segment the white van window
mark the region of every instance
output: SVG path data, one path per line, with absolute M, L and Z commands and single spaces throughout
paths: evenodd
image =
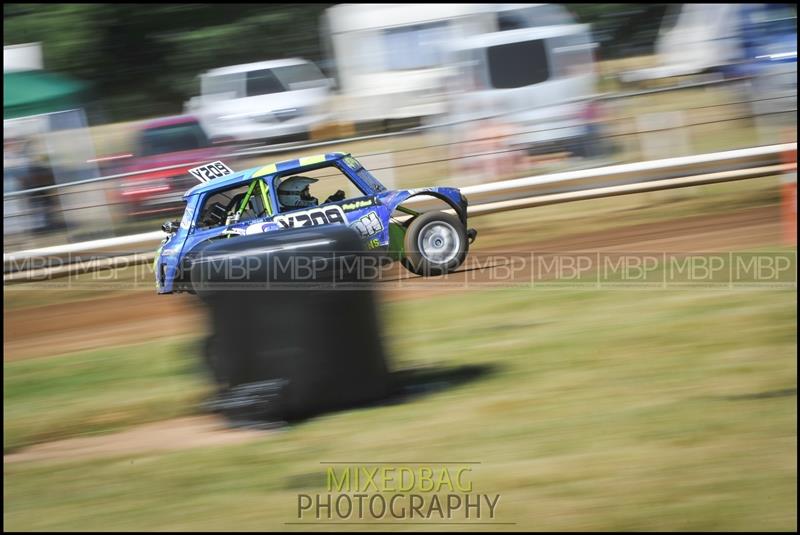
M 384 30 L 387 70 L 405 70 L 435 67 L 444 63 L 442 44 L 447 37 L 448 22 L 436 22 Z
M 498 31 L 506 31 L 525 28 L 531 26 L 526 16 L 518 10 L 513 10 L 511 11 L 502 11 L 497 14 L 497 25 Z
M 518 88 L 544 82 L 549 78 L 549 65 L 544 40 L 532 40 L 494 46 L 487 49 L 487 58 L 490 81 L 492 87 L 498 89 Z

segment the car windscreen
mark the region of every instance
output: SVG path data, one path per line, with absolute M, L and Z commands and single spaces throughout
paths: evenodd
M 359 176 L 360 179 L 370 188 L 371 192 L 379 192 L 386 191 L 386 187 L 355 159 L 351 156 L 346 156 L 343 161 L 346 165 Z
M 310 63 L 289 66 L 273 69 L 274 75 L 286 89 L 290 91 L 325 86 L 327 82 L 319 69 L 314 65 Z
M 260 69 L 262 70 L 251 71 L 247 73 L 246 82 L 246 92 L 247 96 L 254 96 L 277 93 L 285 91 L 285 88 L 276 76 L 272 69 Z
M 282 67 L 247 72 L 246 87 L 247 96 L 256 96 L 325 86 L 327 83 L 321 72 L 313 64 L 301 64 Z
M 227 74 L 207 75 L 202 78 L 202 93 L 205 95 L 216 95 L 231 98 L 241 98 L 244 96 L 242 92 L 243 86 L 241 73 Z
M 488 68 L 491 86 L 498 89 L 518 88 L 544 82 L 549 78 L 549 66 L 545 44 L 543 40 L 531 40 L 492 46 L 487 49 Z
M 147 156 L 192 150 L 208 147 L 209 143 L 208 138 L 198 123 L 188 123 L 159 127 L 146 130 L 141 134 L 139 152 L 139 156 Z

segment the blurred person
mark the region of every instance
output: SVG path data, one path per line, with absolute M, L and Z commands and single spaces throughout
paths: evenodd
M 34 141 L 29 138 L 15 138 L 5 144 L 4 163 L 4 193 L 15 191 L 25 191 L 54 185 L 54 176 L 46 154 L 39 153 L 34 147 Z M 36 233 L 46 232 L 51 229 L 63 226 L 58 224 L 59 218 L 56 213 L 57 209 L 57 202 L 52 191 L 35 191 L 20 197 L 22 204 L 20 208 L 28 213 L 24 226 Z
M 12 137 L 4 139 L 3 167 L 4 171 L 3 190 L 4 195 L 20 191 L 24 189 L 30 170 L 30 163 L 24 151 L 24 143 L 22 139 Z M 30 227 L 29 220 L 27 213 L 28 209 L 26 199 L 22 196 L 4 198 L 4 214 L 3 218 L 4 236 L 20 234 Z
M 590 101 L 584 108 L 580 116 L 586 131 L 586 135 L 578 140 L 578 141 L 573 147 L 573 154 L 578 157 L 583 158 L 598 158 L 612 154 L 614 150 L 609 140 L 603 137 L 603 127 L 605 114 L 601 104 L 597 101 Z
M 30 192 L 28 203 L 33 213 L 33 217 L 35 222 L 34 231 L 40 233 L 64 228 L 65 224 L 58 210 L 59 204 L 55 191 L 51 190 Z M 25 189 L 35 189 L 54 185 L 55 181 L 52 168 L 46 155 L 39 153 L 30 159 L 30 164 Z
M 26 155 L 24 144 L 24 140 L 17 138 L 8 138 L 4 140 L 4 193 L 21 190 L 21 184 L 22 178 L 28 175 L 29 160 Z

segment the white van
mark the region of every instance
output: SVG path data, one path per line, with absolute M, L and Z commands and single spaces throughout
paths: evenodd
M 593 111 L 590 99 L 595 92 L 596 76 L 594 66 L 594 49 L 589 26 L 580 24 L 566 24 L 488 33 L 466 38 L 453 43 L 451 47 L 452 60 L 458 67 L 458 75 L 451 80 L 450 119 L 457 121 L 496 117 L 505 124 L 512 125 L 516 134 L 513 144 L 523 144 L 531 147 L 552 144 L 562 148 L 573 143 L 583 146 Z
M 239 141 L 262 139 L 306 138 L 314 125 L 325 121 L 329 118 L 328 105 L 331 83 L 312 62 L 301 59 L 285 59 L 230 66 L 211 70 L 201 75 L 201 96 L 192 98 L 186 106 L 187 112 L 197 115 L 210 136 Z

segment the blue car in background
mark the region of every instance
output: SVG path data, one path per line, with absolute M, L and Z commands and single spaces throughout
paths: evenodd
M 210 241 L 319 225 L 347 225 L 357 232 L 368 250 L 386 252 L 412 272 L 422 275 L 442 275 L 457 269 L 464 261 L 477 232 L 467 228 L 467 200 L 457 188 L 438 187 L 404 190 L 388 190 L 350 154 L 337 152 L 285 161 L 233 173 L 223 162 L 214 162 L 189 171 L 201 182 L 184 194 L 185 208 L 182 221 L 168 221 L 161 228 L 168 234 L 159 249 L 154 264 L 158 294 L 190 290 L 189 262 L 192 252 Z M 331 194 L 321 203 L 315 198 L 304 206 L 285 206 L 278 192 L 293 179 L 312 183 L 316 193 L 326 185 Z M 409 198 L 425 196 L 437 199 L 447 205 L 446 211 L 418 212 L 402 206 Z
M 728 76 L 758 76 L 764 74 L 778 65 L 793 66 L 796 74 L 797 45 L 796 7 L 790 4 L 742 4 L 736 12 L 736 23 L 734 31 L 739 43 L 740 56 L 720 69 Z
M 753 110 L 762 129 L 770 125 L 781 127 L 785 130 L 796 129 L 797 77 L 797 33 L 796 6 L 791 4 L 741 4 L 738 13 L 738 33 L 741 55 L 738 60 L 722 68 L 726 76 L 746 76 L 750 78 L 750 98 Z M 785 141 L 785 137 L 767 138 L 769 142 Z M 766 129 L 761 134 L 768 134 Z

